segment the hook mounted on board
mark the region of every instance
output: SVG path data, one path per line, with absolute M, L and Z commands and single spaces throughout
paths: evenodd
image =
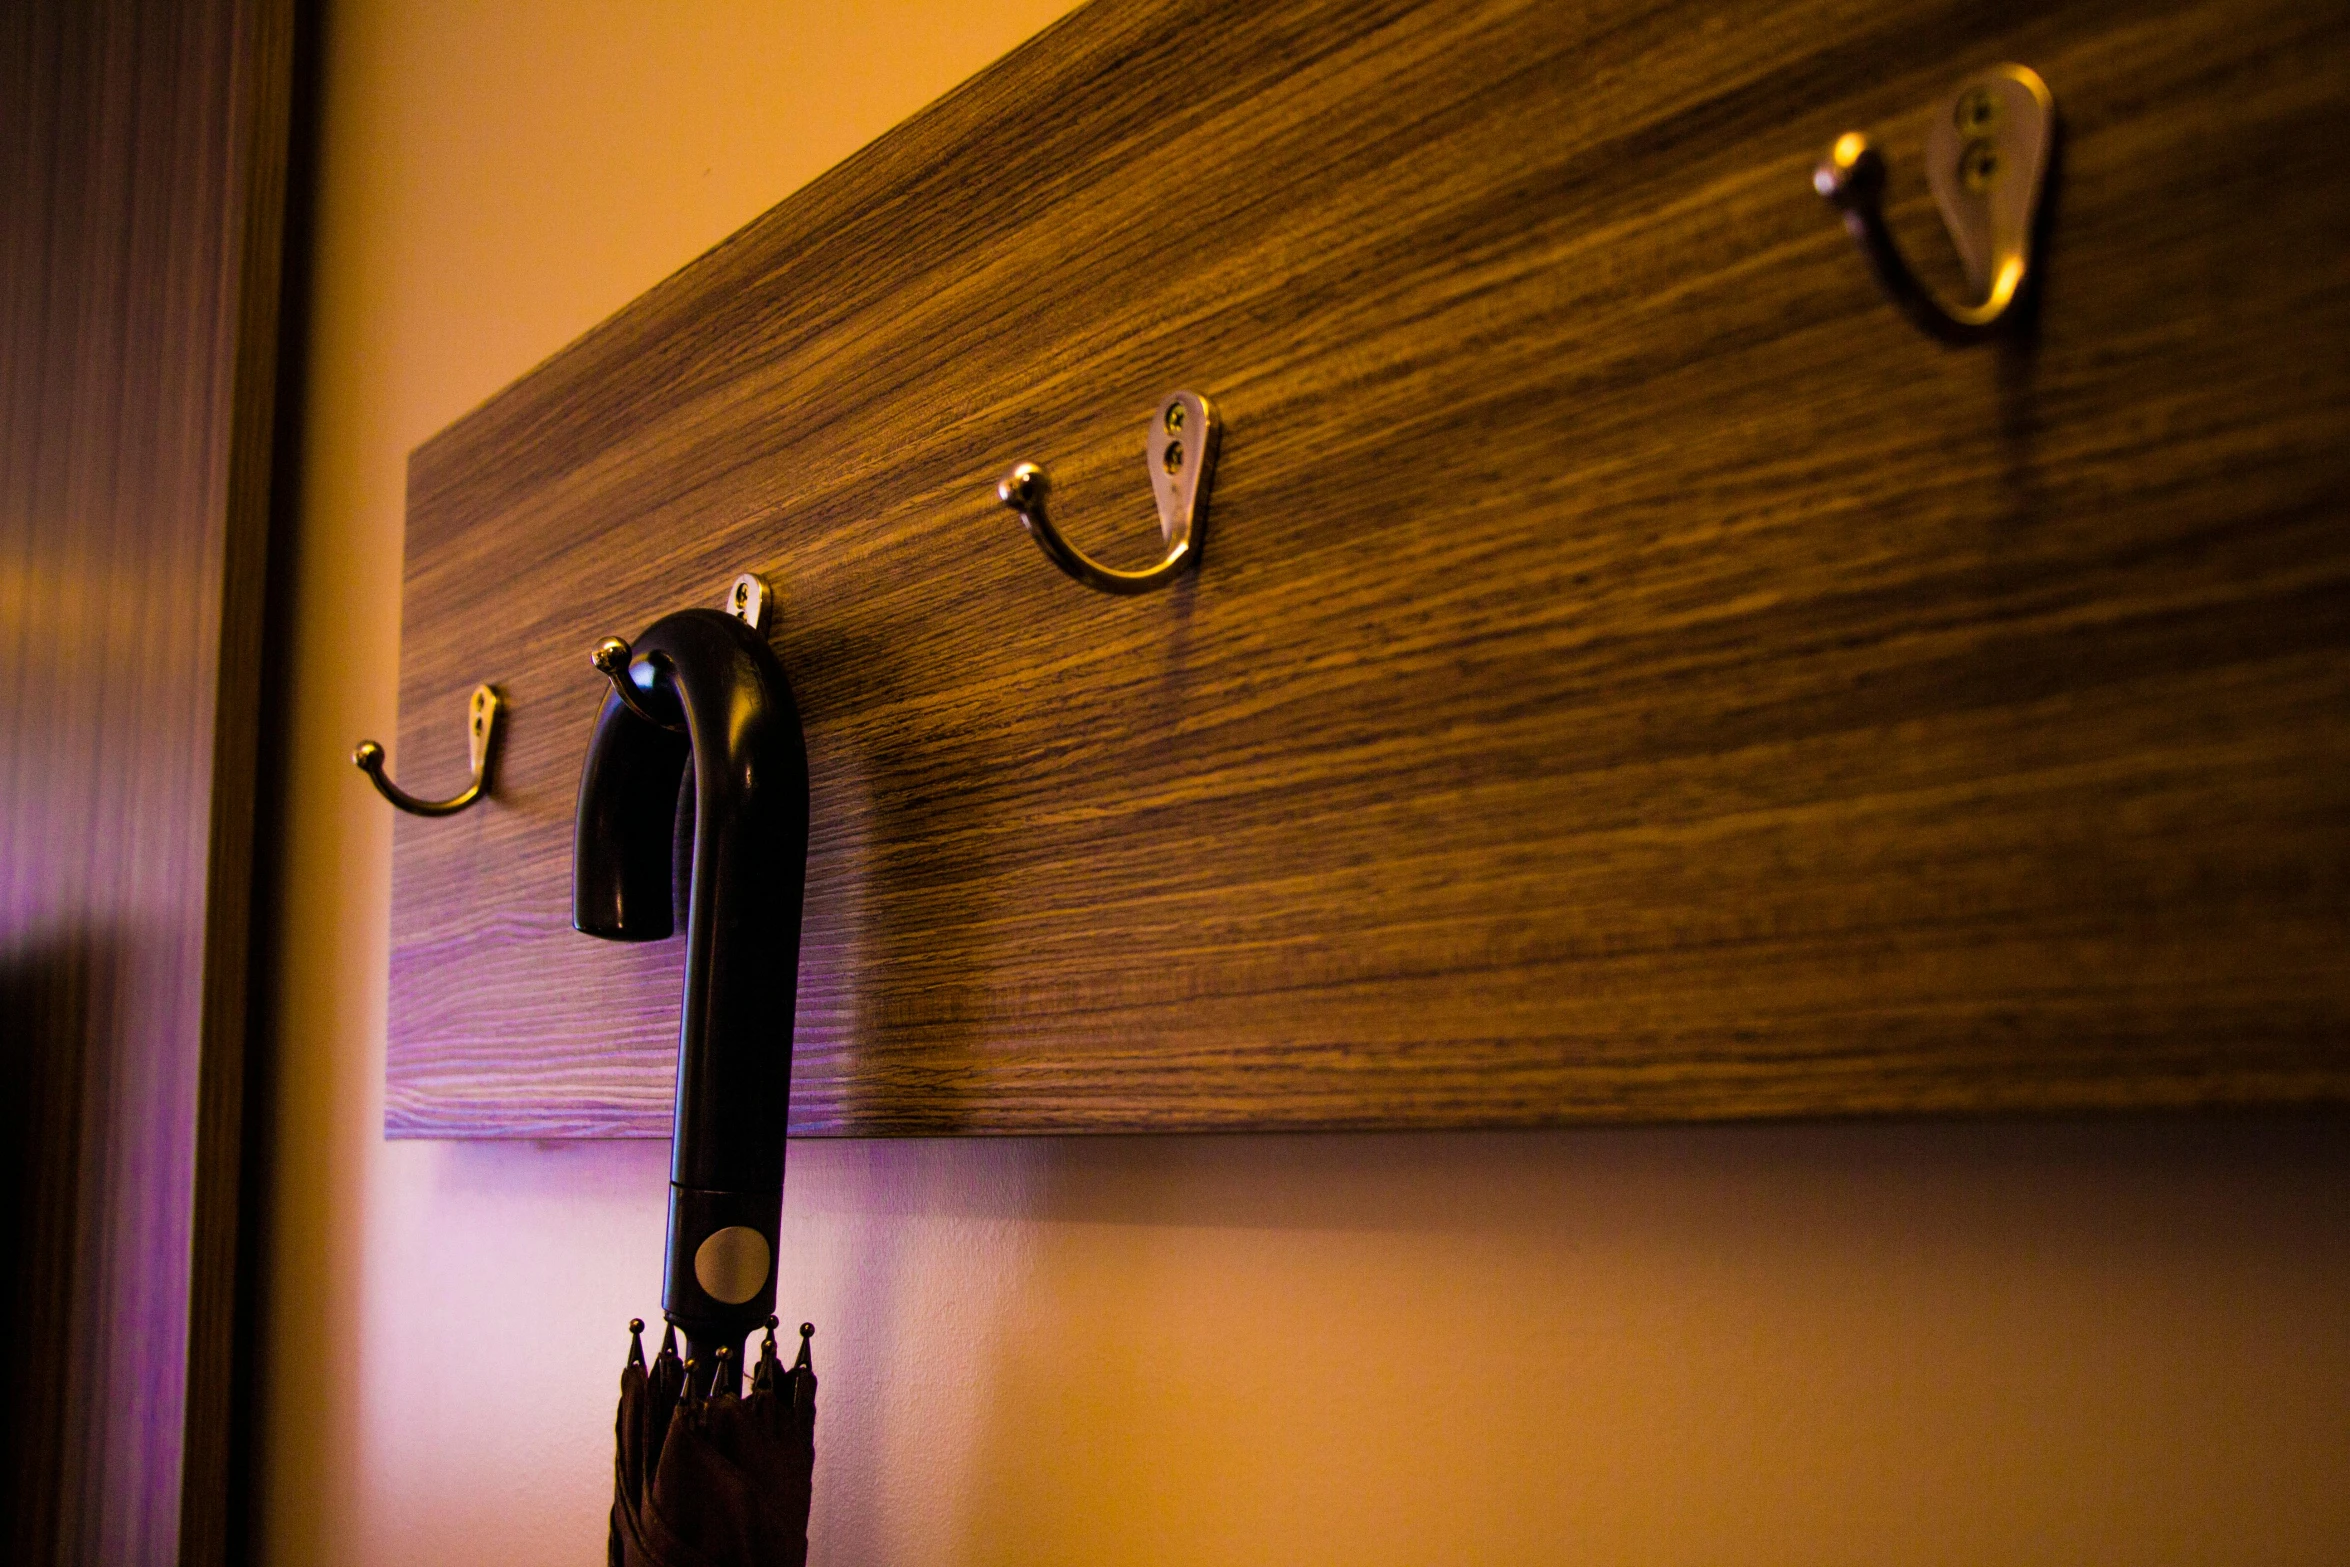
M 1045 502 L 1050 483 L 1043 469 L 1031 462 L 1018 464 L 998 485 L 998 499 L 1014 512 L 1046 557 L 1075 580 L 1105 593 L 1134 596 L 1162 587 L 1196 559 L 1205 528 L 1205 509 L 1220 433 L 1219 418 L 1203 396 L 1180 390 L 1163 399 L 1151 417 L 1145 444 L 1146 463 L 1155 496 L 1166 553 L 1158 564 L 1138 571 L 1113 568 L 1092 560 L 1064 537 L 1046 515 Z
M 1852 131 L 1839 138 L 1813 175 L 1814 189 L 1844 212 L 1844 224 L 1867 257 L 1884 292 L 1923 330 L 1948 342 L 1963 343 L 1985 338 L 2004 320 L 2029 281 L 2032 246 L 2057 124 L 2052 95 L 2038 74 L 2023 65 L 2002 64 L 1964 82 L 1929 129 L 1925 152 L 1929 183 L 1971 286 L 1982 293 L 1978 303 L 1953 306 L 1942 301 L 1916 276 L 1896 245 L 1882 216 L 1885 160 L 1864 134 Z
M 416 815 L 434 817 L 460 812 L 484 796 L 489 787 L 503 703 L 497 689 L 487 684 L 477 686 L 470 697 L 468 732 L 471 781 L 463 791 L 447 800 L 427 801 L 407 793 L 385 774 L 385 749 L 375 740 L 362 740 L 351 754 L 354 764 L 366 773 L 378 791 L 398 809 Z
M 684 733 L 684 724 L 660 718 L 645 705 L 644 699 L 658 675 L 649 666 L 641 679 L 634 666 L 634 651 L 626 640 L 611 635 L 600 641 L 591 653 L 591 664 L 606 676 L 620 700 L 638 719 L 675 732 Z M 762 576 L 746 571 L 734 577 L 720 608 L 755 631 L 765 636 L 771 590 Z

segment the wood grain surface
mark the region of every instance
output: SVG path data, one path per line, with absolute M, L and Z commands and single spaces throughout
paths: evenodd
M 2350 1096 L 2350 325 L 2350 11 L 2281 3 L 2090 4 L 1200 3 L 1100 0 L 817 181 L 419 450 L 411 462 L 398 777 L 428 792 L 464 776 L 464 694 L 491 679 L 511 701 L 502 781 L 484 809 L 397 827 L 387 1129 L 396 1136 L 666 1135 L 680 952 L 595 943 L 567 927 L 572 798 L 600 686 L 587 651 L 758 568 L 777 589 L 775 641 L 805 713 L 816 792 L 791 1125 L 830 1134 L 1495 1126 L 1652 1119 L 2322 1102 Z M 2065 123 L 2041 308 L 2016 339 L 1965 351 L 1927 341 L 1883 302 L 1808 170 L 1838 132 L 1868 128 L 1889 150 L 1896 229 L 1936 282 L 1958 285 L 1917 161 L 1926 123 L 1965 72 L 2007 58 L 2047 78 Z M 1140 565 L 1157 544 L 1138 446 L 1153 401 L 1177 385 L 1209 394 L 1227 420 L 1201 571 L 1163 595 L 1113 601 L 1053 572 L 992 497 L 1015 459 L 1051 467 L 1057 518 L 1095 555 Z
M 211 1564 L 230 1559 L 231 1423 L 260 638 L 269 499 L 292 11 L 289 0 L 175 0 L 143 5 L 37 0 L 0 7 L 0 1129 L 10 1350 L 0 1401 L 0 1559 L 13 1564 Z

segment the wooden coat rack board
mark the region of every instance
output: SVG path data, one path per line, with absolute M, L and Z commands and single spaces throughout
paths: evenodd
M 495 680 L 510 724 L 492 798 L 460 816 L 398 823 L 387 1126 L 395 1136 L 666 1136 L 680 955 L 590 941 L 567 928 L 573 796 L 602 684 L 588 652 L 757 569 L 776 589 L 771 636 L 802 703 L 815 782 L 792 1128 L 842 1134 L 1490 1126 L 1678 1118 L 2343 1101 L 2350 1077 L 2350 173 L 2339 156 L 2350 12 L 2273 0 L 2155 5 L 1365 3 L 1100 0 L 820 179 L 419 450 L 411 464 L 398 762 L 411 782 L 463 777 L 465 693 Z M 2027 61 L 2054 87 L 2065 130 L 2040 308 L 2019 334 L 1967 349 L 1936 345 L 1889 307 L 1807 176 L 1832 138 L 1860 126 L 1883 142 L 1902 245 L 1961 287 L 1917 168 L 1929 116 L 1965 71 Z M 1113 600 L 1053 572 L 995 500 L 993 481 L 1021 457 L 1053 466 L 1056 515 L 1090 554 L 1140 565 L 1159 544 L 1138 453 L 1143 418 L 1175 386 L 1208 393 L 1226 417 L 1202 569 L 1161 594 Z

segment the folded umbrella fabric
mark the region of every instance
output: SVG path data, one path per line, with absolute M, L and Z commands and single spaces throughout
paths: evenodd
M 816 1380 L 810 1349 L 813 1327 L 803 1323 L 799 1357 L 787 1373 L 779 1364 L 771 1318 L 749 1395 L 738 1398 L 724 1348 L 706 1396 L 689 1390 L 703 1381 L 677 1355 L 673 1328 L 651 1368 L 644 1363 L 640 1323 L 631 1323 L 632 1343 L 621 1378 L 615 1482 L 608 1560 L 611 1567 L 805 1567 L 812 1478 Z

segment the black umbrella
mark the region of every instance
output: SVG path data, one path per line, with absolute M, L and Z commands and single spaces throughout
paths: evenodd
M 617 1567 L 756 1567 L 805 1561 L 815 1389 L 805 1329 L 798 1363 L 782 1374 L 774 1356 L 777 1245 L 808 820 L 808 776 L 800 722 L 780 664 L 750 618 L 693 608 L 661 618 L 632 647 L 609 638 L 594 659 L 613 683 L 588 746 L 576 816 L 573 925 L 606 940 L 645 941 L 670 936 L 681 905 L 687 934 L 663 1305 L 669 1326 L 660 1355 L 646 1368 L 637 1323 L 622 1380 L 610 1560 Z M 741 1346 L 762 1321 L 769 1329 L 750 1395 L 740 1395 Z M 753 610 L 765 594 L 737 591 L 735 603 Z M 689 875 L 677 875 L 680 850 L 690 843 Z

